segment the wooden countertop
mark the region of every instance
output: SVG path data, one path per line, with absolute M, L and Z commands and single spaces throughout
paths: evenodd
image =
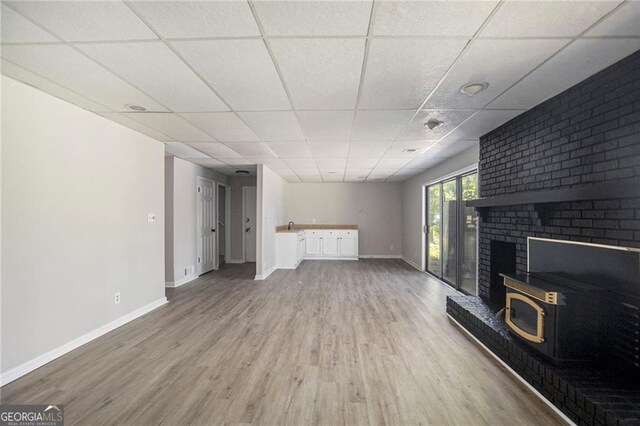
M 291 229 L 287 229 L 287 225 L 276 226 L 276 232 L 279 233 L 297 233 L 297 232 L 311 229 L 322 230 L 334 229 L 339 230 L 346 230 L 344 229 L 357 230 L 359 225 L 350 225 L 320 224 L 294 224 Z

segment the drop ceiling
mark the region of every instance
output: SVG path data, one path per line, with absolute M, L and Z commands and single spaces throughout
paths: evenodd
M 207 1 L 98 1 L 88 2 L 6 1 L 2 3 L 2 73 L 165 143 L 167 153 L 228 174 L 264 163 L 290 182 L 322 182 L 403 181 L 478 143 L 480 136 L 640 48 L 640 1 L 594 1 Z M 490 83 L 487 89 L 471 98 L 458 92 L 461 86 L 477 81 Z M 444 123 L 430 131 L 423 124 L 431 118 Z M 129 105 L 143 105 L 147 112 L 133 112 Z

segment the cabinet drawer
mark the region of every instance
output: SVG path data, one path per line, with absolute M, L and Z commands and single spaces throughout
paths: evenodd
M 340 231 L 336 230 L 324 230 L 323 232 L 323 236 L 332 237 L 336 237 L 340 236 Z
M 348 238 L 353 239 L 357 238 L 357 235 L 358 231 L 356 230 L 341 230 L 343 231 L 339 231 L 339 236 L 343 238 Z
M 304 233 L 305 237 L 311 237 L 316 236 L 318 237 L 323 235 L 323 231 L 321 230 L 305 230 Z

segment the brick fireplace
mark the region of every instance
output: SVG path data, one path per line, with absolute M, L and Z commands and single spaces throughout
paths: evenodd
M 504 306 L 504 293 L 498 272 L 527 273 L 527 237 L 535 237 L 638 248 L 640 244 L 640 55 L 639 51 L 536 107 L 480 138 L 479 191 L 484 203 L 476 205 L 479 216 L 479 297 L 493 313 Z M 554 369 L 510 340 L 502 327 L 473 300 L 448 300 L 447 312 L 497 354 L 573 420 L 590 424 L 616 424 L 622 418 L 640 422 L 640 388 L 630 391 L 624 384 L 625 394 L 633 399 L 627 400 L 608 418 L 593 399 L 576 401 L 575 386 L 571 397 L 559 387 L 567 372 Z M 628 373 L 640 373 L 640 282 L 637 287 L 624 288 L 624 296 L 611 301 L 611 309 L 625 321 L 626 327 L 612 330 L 608 363 Z M 600 372 L 602 380 L 593 386 L 601 386 L 610 378 Z M 527 356 L 535 362 L 535 368 L 527 364 Z

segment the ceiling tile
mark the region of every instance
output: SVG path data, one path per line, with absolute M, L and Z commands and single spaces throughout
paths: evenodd
M 392 143 L 391 141 L 374 141 L 372 142 L 352 142 L 350 146 L 348 156 L 351 158 L 379 158 L 382 156 Z
M 393 111 L 375 110 L 363 111 L 361 110 L 356 112 L 352 136 L 352 141 L 376 140 L 380 140 L 384 141 L 395 140 L 398 135 L 411 118 L 415 112 L 414 110 L 405 110 Z
M 286 110 L 291 109 L 288 99 L 264 42 L 260 40 L 208 40 L 206 41 L 181 41 L 172 43 L 179 53 L 216 91 L 233 109 L 253 111 L 262 110 Z
M 303 177 L 303 176 L 308 177 L 320 177 L 320 173 L 318 169 L 316 168 L 307 169 L 303 168 L 295 168 L 293 169 L 298 176 Z
M 401 174 L 407 170 L 418 170 L 423 171 L 430 167 L 443 161 L 447 158 L 431 156 L 428 152 L 416 158 L 406 165 L 404 168 L 399 170 L 396 174 Z
M 329 176 L 338 175 L 344 175 L 345 171 L 345 168 L 319 168 L 320 174 L 324 177 L 325 175 Z
M 253 3 L 265 34 L 272 36 L 320 36 L 343 35 L 367 35 L 368 28 L 371 11 L 371 1 L 277 1 L 261 1 Z
M 640 48 L 640 39 L 583 39 L 576 41 L 565 48 L 557 55 L 522 80 L 490 104 L 489 108 L 514 108 L 529 109 L 565 90 L 583 80 L 632 53 Z
M 407 180 L 408 180 L 409 177 L 408 176 L 398 175 L 393 175 L 388 178 L 387 178 L 386 182 L 403 182 Z
M 219 168 L 223 168 L 227 167 L 226 164 L 220 161 L 213 159 L 189 159 L 190 162 L 206 167 L 214 169 Z
M 186 142 L 200 142 L 213 141 L 213 138 L 175 114 L 169 113 L 122 113 L 125 117 L 138 122 L 149 128 L 155 130 L 172 138 L 177 141 Z
M 349 143 L 348 141 L 336 142 L 327 142 L 313 141 L 308 143 L 309 147 L 314 158 L 328 158 L 345 157 L 348 155 Z
M 165 151 L 173 155 L 181 158 L 190 159 L 205 158 L 209 158 L 209 156 L 190 147 L 182 143 L 176 142 L 165 142 Z
M 380 158 L 349 158 L 348 160 L 347 167 L 351 169 L 351 168 L 356 169 L 370 169 L 374 167 L 378 162 Z
M 52 42 L 59 41 L 58 39 L 6 6 L 2 5 L 0 13 L 1 17 L 0 38 L 3 43 L 40 42 Z
M 354 111 L 299 111 L 297 114 L 304 133 L 308 141 L 348 141 L 350 137 L 353 121 Z
M 422 168 L 410 168 L 406 167 L 397 171 L 394 175 L 395 176 L 400 176 L 409 177 L 417 175 L 423 172 L 425 170 Z M 443 160 L 445 159 L 440 159 Z
M 210 167 L 216 171 L 217 171 L 226 175 L 233 176 L 235 175 L 236 170 L 238 170 L 237 168 L 229 166 L 221 166 L 219 167 L 217 166 Z M 250 172 L 249 176 L 254 176 L 257 174 L 254 172 Z M 243 175 L 246 176 L 248 175 Z
M 282 160 L 293 169 L 313 169 L 317 168 L 316 164 L 314 159 L 310 158 L 287 158 Z
M 274 170 L 286 168 L 289 168 L 287 164 L 282 161 L 281 159 L 273 158 L 253 158 L 253 162 L 254 161 L 258 164 L 263 164 L 267 166 L 271 169 Z
M 295 114 L 291 111 L 275 111 L 271 112 L 243 112 L 239 113 L 240 117 L 245 121 L 262 140 L 267 141 L 303 141 L 305 138 L 299 125 Z
M 230 148 L 243 156 L 250 159 L 257 158 L 276 158 L 275 154 L 265 143 L 259 142 L 241 142 L 239 143 L 233 143 L 225 144 Z
M 315 158 L 316 163 L 319 168 L 345 168 L 347 164 L 347 158 Z
M 487 25 L 481 32 L 480 37 L 571 37 L 576 36 L 585 30 L 617 5 L 616 1 L 508 1 L 502 3 Z
M 425 108 L 480 108 L 484 106 L 518 80 L 553 54 L 571 40 L 565 39 L 546 39 L 506 40 L 477 40 L 467 49 L 456 63 L 443 82 L 432 95 L 427 103 Z M 460 88 L 464 85 L 473 82 L 488 82 L 488 88 L 472 97 L 460 93 Z
M 322 178 L 319 176 L 299 176 L 302 181 L 306 183 L 318 183 L 323 182 Z
M 267 145 L 281 158 L 301 158 L 312 157 L 311 152 L 308 147 L 306 143 L 302 142 L 267 142 Z
M 380 160 L 376 166 L 376 168 L 393 168 L 397 169 L 403 167 L 413 159 L 410 157 L 405 157 L 397 158 L 389 157 L 385 157 Z
M 363 39 L 271 39 L 270 45 L 296 109 L 349 109 L 355 107 L 361 72 L 365 43 Z
M 143 106 L 150 110 L 162 111 L 166 109 L 144 94 L 72 48 L 65 45 L 22 45 L 20 46 L 2 46 L 2 57 L 20 66 L 51 80 L 92 100 L 115 110 L 123 110 L 126 104 L 133 104 Z
M 375 20 L 372 34 L 390 36 L 398 35 L 449 36 L 473 36 L 491 12 L 498 2 L 494 1 L 384 1 L 376 3 Z
M 482 136 L 522 113 L 524 111 L 504 110 L 484 110 L 477 113 L 448 135 L 445 140 L 449 141 L 456 140 L 477 140 Z
M 357 177 L 361 177 L 364 178 L 371 172 L 372 168 L 353 168 L 347 167 L 345 172 L 345 176 Z
M 416 109 L 420 106 L 442 77 L 466 44 L 468 40 L 449 39 L 429 40 L 404 38 L 406 39 L 374 39 L 370 42 L 370 46 L 359 107 L 365 109 Z
M 180 112 L 199 111 L 228 111 L 227 107 L 217 95 L 201 80 L 162 42 L 135 43 L 81 44 L 78 48 L 97 61 L 101 63 L 120 76 L 174 111 Z
M 209 142 L 202 142 L 200 143 L 188 143 L 188 145 L 200 151 L 205 153 L 211 157 L 219 159 L 235 159 L 243 157 L 225 145 L 221 143 Z
M 591 30 L 585 36 L 640 36 L 640 2 L 636 1 L 629 1 L 597 25 Z
M 410 158 L 415 157 L 421 154 L 430 146 L 438 141 L 405 141 L 401 140 L 393 143 L 389 148 L 384 155 L 385 158 L 391 158 L 406 157 Z
M 452 157 L 474 146 L 478 146 L 479 143 L 478 140 L 448 140 L 446 139 L 439 142 L 428 149 L 425 154 L 432 157 L 445 157 L 447 158 Z
M 343 182 L 344 180 L 343 176 L 341 175 L 335 174 L 337 175 L 324 175 L 322 176 L 323 182 Z
M 224 159 L 223 161 L 230 166 L 238 167 L 243 166 L 247 166 L 257 164 L 253 161 L 242 158 L 233 158 L 231 159 Z
M 367 177 L 366 182 L 380 182 L 384 181 L 389 177 L 387 176 L 375 176 L 371 175 Z
M 260 32 L 248 3 L 244 1 L 135 1 L 134 6 L 151 25 L 165 38 L 227 37 L 238 36 L 259 36 Z
M 357 182 L 363 182 L 366 180 L 366 176 L 345 176 L 344 178 L 344 182 L 354 183 Z
M 105 1 L 12 1 L 9 4 L 31 20 L 42 25 L 66 41 L 91 41 L 124 40 L 157 39 L 156 35 L 146 26 L 124 2 Z
M 258 137 L 235 113 L 229 112 L 221 112 L 219 113 L 187 113 L 179 114 L 184 118 L 220 141 L 225 142 L 240 142 L 259 141 Z
M 472 115 L 476 111 L 472 110 L 420 110 L 399 137 L 400 140 L 438 140 L 444 136 Z M 430 120 L 438 120 L 443 123 L 432 130 L 425 126 L 425 123 Z
M 157 131 L 149 128 L 127 117 L 120 113 L 98 113 L 102 116 L 110 120 L 120 124 L 137 131 L 159 141 L 172 141 L 172 138 Z
M 293 170 L 286 168 L 288 169 L 280 169 L 274 170 L 275 173 L 282 177 L 293 177 L 297 176 L 295 172 Z
M 93 101 L 34 73 L 24 68 L 3 59 L 0 66 L 0 70 L 3 75 L 28 84 L 54 96 L 65 100 L 88 110 L 96 112 L 111 111 L 107 107 Z
M 293 176 L 285 178 L 286 181 L 290 183 L 299 183 L 303 181 L 298 177 L 296 176 Z
M 388 177 L 395 173 L 400 168 L 381 168 L 377 167 L 373 169 L 369 175 L 369 177 Z

